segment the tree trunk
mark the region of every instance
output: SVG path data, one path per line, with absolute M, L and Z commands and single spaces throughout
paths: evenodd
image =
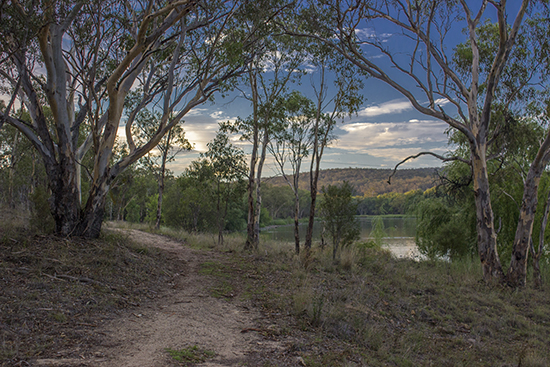
M 94 183 L 90 191 L 90 195 L 87 201 L 81 217 L 76 235 L 84 237 L 95 238 L 99 238 L 104 217 L 106 199 L 109 189 L 109 185 L 106 178 L 95 183 Z
M 487 283 L 494 279 L 502 282 L 504 275 L 497 250 L 496 233 L 494 226 L 494 217 L 491 204 L 488 175 L 485 154 L 486 149 L 475 147 L 472 150 L 472 162 L 474 181 L 474 191 L 476 210 L 478 242 L 478 249 L 483 271 L 483 278 Z
M 300 244 L 299 223 L 299 200 L 298 189 L 299 188 L 295 187 L 295 195 L 294 216 L 294 230 L 295 246 L 295 250 L 296 254 L 300 254 Z
M 166 164 L 168 152 L 168 147 L 170 143 L 171 130 L 168 135 L 168 141 L 167 146 L 163 153 L 162 157 L 160 174 L 158 194 L 158 200 L 156 220 L 155 228 L 160 229 L 161 218 L 162 216 L 162 211 L 163 193 L 165 185 L 165 178 Z
M 510 266 L 507 275 L 507 281 L 511 287 L 522 287 L 526 285 L 528 251 L 530 244 L 536 209 L 538 203 L 537 196 L 541 172 L 534 172 L 530 169 L 527 178 L 525 182 L 523 198 L 516 231 Z
M 258 165 L 259 172 L 257 181 L 255 181 L 255 170 L 258 158 L 259 138 L 259 125 L 258 106 L 259 96 L 257 86 L 256 71 L 252 68 L 249 69 L 249 74 L 253 106 L 253 126 L 252 147 L 248 185 L 247 189 L 248 195 L 247 201 L 248 206 L 247 229 L 247 239 L 245 245 L 245 249 L 250 250 L 258 248 L 259 242 L 259 225 L 258 228 L 258 232 L 256 232 L 256 212 L 254 202 L 254 189 L 257 195 L 260 191 L 259 187 L 261 175 L 261 165 L 263 165 L 263 159 Z M 258 213 L 258 224 L 259 222 L 259 211 Z
M 548 163 L 550 157 L 548 153 L 550 146 L 550 135 L 547 135 L 538 151 L 536 156 L 531 165 L 524 183 L 524 190 L 514 242 L 511 261 L 507 276 L 508 284 L 514 287 L 522 287 L 526 285 L 528 251 L 531 244 L 532 231 L 538 202 L 538 190 L 540 179 L 545 167 Z
M 262 202 L 261 193 L 261 176 L 265 159 L 266 159 L 267 147 L 269 139 L 267 127 L 265 128 L 262 149 L 260 159 L 258 163 L 257 169 L 256 182 L 256 203 L 254 217 L 254 249 L 258 249 L 259 244 L 260 226 L 261 202 Z
M 531 241 L 531 249 L 533 253 L 533 272 L 534 286 L 539 289 L 542 285 L 542 280 L 540 270 L 540 266 L 539 262 L 542 252 L 544 246 L 545 234 L 546 229 L 550 212 L 550 192 L 549 190 L 547 200 L 545 206 L 543 217 L 541 221 L 541 227 L 539 235 L 539 242 L 538 249 L 536 252 L 533 245 L 533 241 Z
M 248 184 L 247 189 L 247 205 L 248 209 L 247 226 L 247 237 L 245 245 L 246 250 L 256 249 L 254 238 L 255 238 L 255 219 L 254 196 L 254 191 L 256 187 L 255 178 L 255 170 L 257 158 L 258 144 L 258 127 L 255 123 L 253 134 L 253 144 L 251 156 L 249 176 Z
M 217 185 L 217 210 L 218 238 L 218 246 L 219 246 L 223 245 L 223 225 L 222 221 L 221 202 L 221 198 L 220 183 L 218 180 Z

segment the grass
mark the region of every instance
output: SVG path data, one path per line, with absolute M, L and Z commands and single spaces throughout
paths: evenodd
M 186 366 L 205 362 L 209 358 L 213 358 L 216 354 L 212 351 L 200 348 L 195 345 L 180 349 L 175 349 L 167 348 L 166 350 L 172 359 L 182 365 Z
M 257 254 L 237 253 L 233 256 L 234 266 L 226 267 L 234 281 L 244 282 L 238 296 L 261 308 L 292 340 L 300 340 L 299 345 L 291 346 L 294 354 L 303 358 L 307 366 L 348 366 L 352 365 L 385 366 L 550 366 L 550 294 L 548 285 L 539 290 L 528 287 L 518 290 L 483 283 L 479 262 L 470 259 L 451 263 L 443 261 L 415 261 L 395 258 L 388 252 L 380 249 L 351 247 L 340 253 L 340 262 L 333 262 L 330 247 L 323 250 L 314 247 L 310 259 L 294 255 L 292 244 L 266 242 Z M 548 280 L 548 268 L 544 277 Z
M 480 266 L 476 259 L 455 262 L 396 259 L 388 251 L 366 247 L 348 247 L 341 252 L 338 263 L 332 260 L 331 248 L 314 247 L 309 257 L 294 254 L 294 245 L 263 239 L 259 250 L 253 253 L 243 252 L 244 237 L 227 236 L 224 246 L 218 246 L 216 237 L 161 228 L 157 233 L 183 240 L 194 248 L 218 252 L 200 266 L 199 272 L 213 281 L 208 292 L 229 302 L 238 301 L 262 311 L 263 317 L 258 320 L 263 337 L 280 340 L 285 351 L 273 354 L 249 353 L 250 365 L 294 366 L 298 357 L 308 366 L 464 366 L 533 367 L 550 365 L 550 270 L 547 264 L 543 270 L 545 284 L 542 289 L 527 288 L 516 290 L 482 282 Z M 144 298 L 155 297 L 165 270 L 170 270 L 171 262 L 161 252 L 133 245 L 123 237 L 108 234 L 98 241 L 64 239 L 32 233 L 26 228 L 20 229 L 20 224 L 0 227 L 0 277 L 4 282 L 0 292 L 0 361 L 7 366 L 65 349 L 76 343 L 90 347 L 101 338 L 89 333 L 101 318 L 138 303 Z M 200 362 L 186 360 L 187 356 L 206 358 L 198 346 L 167 350 L 175 362 L 186 365 Z
M 105 232 L 99 240 L 69 239 L 34 232 L 23 218 L 7 216 L 0 223 L 0 277 L 2 284 L 0 288 L 0 366 L 27 365 L 34 358 L 50 358 L 59 357 L 58 352 L 63 351 L 64 357 L 77 358 L 81 355 L 90 356 L 95 345 L 100 345 L 104 336 L 95 333 L 96 328 L 105 320 L 113 317 L 122 310 L 136 306 L 146 299 L 155 298 L 169 279 L 164 270 L 176 272 L 176 263 L 161 252 L 134 245 L 123 236 Z

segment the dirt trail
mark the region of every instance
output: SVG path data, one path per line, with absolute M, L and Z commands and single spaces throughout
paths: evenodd
M 248 352 L 274 352 L 281 347 L 275 342 L 265 340 L 255 331 L 242 333 L 242 329 L 255 328 L 261 315 L 256 311 L 249 309 L 238 301 L 211 297 L 208 290 L 214 280 L 199 273 L 200 264 L 206 261 L 211 261 L 221 255 L 211 252 L 197 251 L 183 246 L 182 244 L 164 237 L 135 230 L 124 230 L 133 241 L 164 250 L 174 255 L 181 263 L 181 271 L 172 278 L 170 291 L 156 299 L 143 304 L 138 308 L 107 325 L 101 332 L 106 335 L 105 342 L 95 354 L 103 358 L 96 360 L 94 366 L 141 367 L 159 367 L 169 365 L 170 358 L 165 348 L 178 349 L 195 345 L 214 352 L 217 355 L 199 366 L 234 366 L 243 363 Z

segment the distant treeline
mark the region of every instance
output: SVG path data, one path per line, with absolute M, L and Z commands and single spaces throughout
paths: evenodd
M 320 171 L 319 188 L 325 186 L 339 184 L 346 181 L 352 185 L 354 189 L 354 196 L 373 197 L 389 193 L 404 193 L 416 190 L 420 190 L 424 191 L 435 186 L 437 179 L 435 174 L 436 168 L 401 169 L 397 170 L 391 180 L 391 184 L 388 184 L 388 180 L 394 169 L 374 169 L 346 168 L 344 169 L 330 169 Z M 281 176 L 268 178 L 263 181 L 275 186 L 283 186 L 287 184 Z M 309 190 L 309 173 L 301 173 L 299 187 L 303 190 Z

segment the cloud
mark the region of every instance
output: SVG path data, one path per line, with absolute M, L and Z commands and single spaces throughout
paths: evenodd
M 362 28 L 360 29 L 355 29 L 355 33 L 357 37 L 361 40 L 362 39 L 376 39 L 382 42 L 386 42 L 392 35 L 391 33 L 378 33 L 372 28 Z
M 393 148 L 380 148 L 369 150 L 369 154 L 374 157 L 379 158 L 389 159 L 393 161 L 401 161 L 406 158 L 410 156 L 418 154 L 418 153 L 426 150 L 419 146 L 410 146 L 412 147 L 400 148 L 397 147 Z M 447 151 L 442 147 L 436 148 L 429 149 L 429 151 L 438 154 L 443 155 Z M 432 157 L 431 157 L 431 160 L 437 159 Z
M 406 111 L 410 110 L 413 108 L 409 101 L 404 101 L 395 100 L 387 102 L 378 105 L 367 107 L 358 112 L 358 116 L 373 117 L 383 115 L 400 113 Z
M 372 154 L 373 149 L 382 152 L 384 148 L 388 152 L 392 149 L 400 148 L 401 149 L 410 148 L 427 150 L 421 147 L 431 146 L 446 146 L 447 142 L 447 135 L 444 133 L 448 126 L 443 122 L 436 120 L 418 120 L 407 122 L 369 123 L 349 123 L 340 127 L 345 132 L 339 136 L 339 140 L 334 146 L 351 153 L 362 154 Z

